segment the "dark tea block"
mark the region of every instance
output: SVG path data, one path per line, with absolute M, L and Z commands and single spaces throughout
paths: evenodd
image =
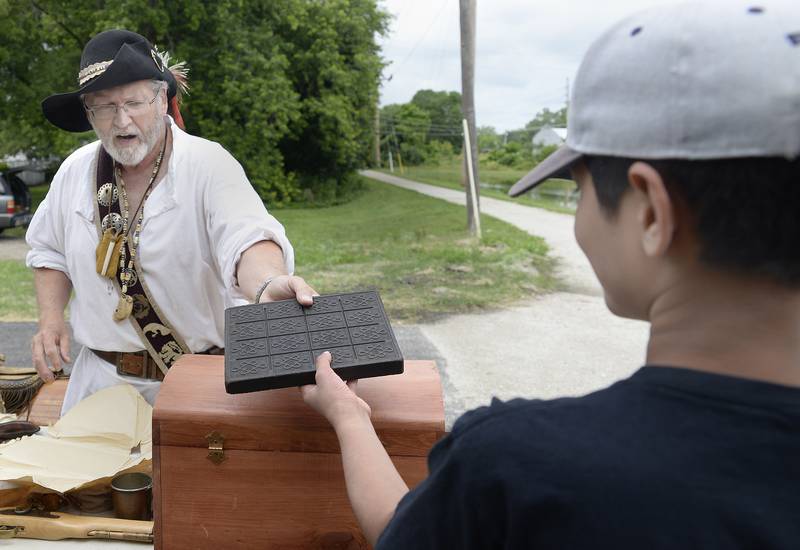
M 247 305 L 227 309 L 225 321 L 225 390 L 231 394 L 295 386 L 314 383 L 316 357 L 326 350 L 332 353 L 332 368 L 345 380 L 403 373 L 403 358 L 379 296 L 374 290 L 352 293 L 316 296 L 312 306 L 304 307 L 294 300 Z

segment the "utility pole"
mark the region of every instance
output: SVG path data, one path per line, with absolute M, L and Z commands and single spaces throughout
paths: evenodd
M 375 138 L 374 143 L 374 161 L 376 169 L 381 167 L 381 158 L 380 141 L 381 137 L 380 126 L 380 109 L 379 102 L 380 96 L 378 95 L 375 106 L 374 129 Z
M 565 94 L 566 92 L 565 99 L 565 105 L 568 109 L 569 108 L 570 98 L 570 81 L 568 77 L 567 76 L 566 83 L 566 87 Z
M 467 153 L 465 142 L 464 161 L 464 187 L 466 192 L 467 224 L 471 235 L 478 236 L 479 220 L 475 220 L 475 214 L 479 215 L 479 184 L 477 134 L 475 123 L 474 90 L 475 35 L 476 23 L 476 0 L 460 0 L 461 61 L 462 69 L 462 110 L 469 129 L 469 147 L 471 155 Z M 473 207 L 468 174 L 472 173 L 475 183 L 475 203 Z M 467 168 L 470 157 L 472 166 Z

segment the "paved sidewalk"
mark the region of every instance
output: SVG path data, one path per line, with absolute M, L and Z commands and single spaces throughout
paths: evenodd
M 489 215 L 508 222 L 532 234 L 544 237 L 551 249 L 551 254 L 559 259 L 559 273 L 568 291 L 537 296 L 506 310 L 453 316 L 439 322 L 415 326 L 422 336 L 438 350 L 438 361 L 443 380 L 448 428 L 466 410 L 490 403 L 492 396 L 507 399 L 515 397 L 546 398 L 581 395 L 606 386 L 633 373 L 644 361 L 648 327 L 645 323 L 616 318 L 606 308 L 600 287 L 588 262 L 575 242 L 573 234 L 573 216 L 551 212 L 506 201 L 481 197 L 482 216 Z M 411 181 L 374 171 L 362 171 L 364 176 L 459 204 L 466 203 L 463 192 Z

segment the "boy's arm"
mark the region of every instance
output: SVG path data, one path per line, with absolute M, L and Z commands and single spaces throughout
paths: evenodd
M 370 406 L 354 393 L 356 382 L 345 383 L 330 367 L 331 354 L 325 351 L 317 360 L 316 385 L 303 386 L 301 390 L 305 402 L 326 417 L 335 430 L 340 444 L 345 478 L 349 498 L 356 517 L 368 541 L 373 546 L 393 515 L 400 500 L 408 491 L 407 486 L 397 471 L 375 432 L 370 420 Z

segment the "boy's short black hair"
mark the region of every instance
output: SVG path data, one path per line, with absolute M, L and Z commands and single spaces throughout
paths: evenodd
M 644 160 L 662 174 L 672 199 L 683 203 L 694 220 L 695 231 L 701 246 L 701 259 L 708 265 L 738 272 L 743 275 L 766 278 L 785 286 L 800 287 L 800 159 L 768 158 L 744 158 L 692 161 L 686 160 Z M 584 159 L 593 179 L 599 203 L 609 216 L 615 215 L 622 197 L 629 188 L 627 172 L 636 159 L 616 157 L 592 156 Z

